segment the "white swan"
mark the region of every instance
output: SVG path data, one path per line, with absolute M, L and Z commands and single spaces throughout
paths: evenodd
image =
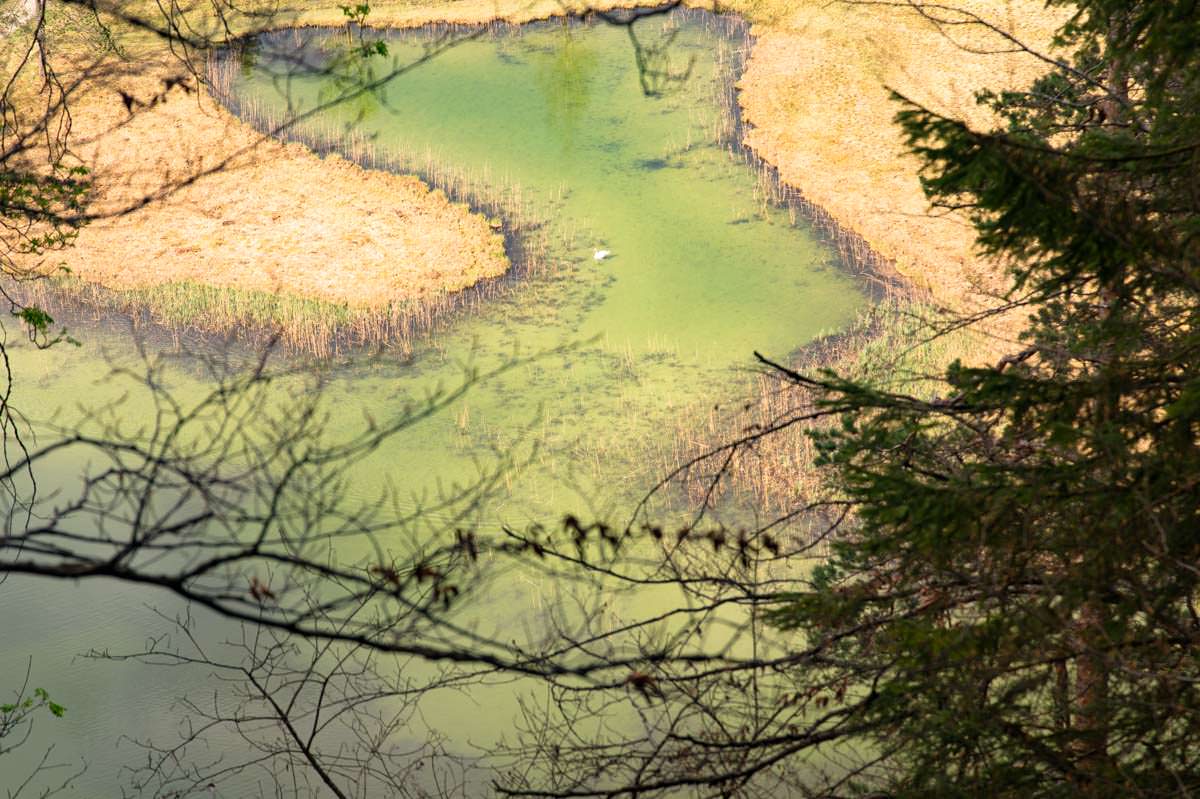
M 606 259 L 611 256 L 611 251 L 607 249 L 594 249 L 594 253 L 593 256 L 594 260 L 598 262 Z

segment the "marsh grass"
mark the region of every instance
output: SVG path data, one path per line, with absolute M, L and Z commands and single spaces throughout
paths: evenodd
M 430 151 L 383 150 L 368 136 L 325 115 L 288 117 L 251 95 L 241 96 L 234 89 L 243 67 L 243 53 L 236 47 L 211 54 L 205 71 L 208 92 L 234 115 L 264 135 L 301 144 L 323 157 L 343 157 L 363 167 L 418 177 L 453 201 L 485 215 L 503 236 L 511 270 L 500 278 L 482 278 L 464 290 L 446 291 L 380 307 L 363 307 L 293 295 L 194 283 L 173 282 L 133 289 L 100 289 L 69 278 L 56 280 L 51 285 L 64 301 L 136 314 L 174 329 L 277 339 L 289 350 L 324 358 L 358 346 L 394 346 L 405 353 L 453 312 L 474 310 L 500 293 L 511 291 L 521 278 L 547 273 L 555 260 L 552 254 L 573 251 L 575 231 L 561 226 L 552 231 L 546 221 L 553 216 L 553 199 L 536 208 L 519 185 L 498 185 L 489 174 L 469 173 L 441 162 Z M 769 205 L 784 207 L 793 220 L 806 219 L 837 250 L 843 263 L 867 282 L 888 282 L 889 266 L 858 237 L 840 228 L 827 214 L 780 181 L 778 173 L 742 144 L 743 134 L 737 86 L 752 44 L 747 24 L 738 17 L 688 10 L 663 18 L 664 30 L 690 20 L 717 34 L 716 73 L 712 100 L 719 110 L 709 135 L 757 173 L 757 196 L 765 214 Z M 289 28 L 263 34 L 264 47 L 296 52 L 316 33 L 323 36 L 331 29 Z M 409 35 L 434 43 L 480 30 L 478 26 L 439 24 L 412 30 Z M 485 26 L 488 36 L 518 36 L 520 25 L 495 21 Z M 468 274 L 462 284 L 473 282 Z
M 559 458 L 573 469 L 603 483 L 616 496 L 645 498 L 644 518 L 690 526 L 700 508 L 716 512 L 708 522 L 743 527 L 764 524 L 832 496 L 813 436 L 841 422 L 837 419 L 799 420 L 816 408 L 817 395 L 768 369 L 731 374 L 714 394 L 724 398 L 715 404 L 709 392 L 677 401 L 650 430 L 629 419 L 632 409 L 615 412 L 611 429 L 578 438 Z M 823 335 L 778 362 L 803 373 L 816 374 L 823 368 L 915 396 L 931 397 L 945 390 L 944 366 L 973 347 L 974 333 L 959 331 L 941 335 L 945 313 L 912 294 L 895 291 L 862 312 L 846 330 Z M 815 544 L 814 554 L 826 552 L 823 523 L 832 517 L 818 509 L 787 528 L 797 544 Z M 636 357 L 628 352 L 607 352 L 612 372 L 627 372 L 630 380 L 653 354 Z M 648 486 L 659 486 L 647 495 Z
M 369 138 L 321 119 L 297 121 L 280 116 L 253 98 L 243 101 L 231 92 L 238 65 L 235 52 L 217 54 L 209 63 L 208 78 L 213 95 L 241 119 L 263 133 L 303 144 L 323 157 L 344 157 L 364 167 L 418 176 L 452 201 L 486 215 L 503 235 L 511 270 L 500 278 L 483 278 L 462 290 L 446 291 L 377 307 L 363 307 L 295 295 L 191 282 L 167 282 L 147 287 L 111 290 L 69 275 L 23 285 L 19 290 L 26 299 L 73 313 L 114 311 L 164 326 L 174 332 L 232 334 L 248 340 L 273 339 L 294 353 L 326 358 L 355 347 L 393 346 L 409 354 L 416 342 L 452 313 L 476 310 L 499 293 L 509 291 L 520 278 L 543 274 L 551 267 L 551 241 L 542 215 L 524 196 L 519 185 L 497 187 L 484 175 L 469 175 L 438 162 L 430 153 L 383 154 Z
M 732 499 L 735 507 L 751 507 L 761 514 L 780 515 L 828 496 L 814 435 L 840 422 L 835 419 L 799 420 L 817 408 L 817 397 L 812 390 L 795 384 L 771 370 L 758 370 L 746 379 L 740 401 L 722 406 L 695 400 L 676 414 L 673 430 L 648 442 L 651 451 L 644 456 L 657 476 L 675 474 L 656 499 L 666 509 L 691 509 Z M 861 313 L 847 330 L 819 337 L 782 362 L 788 367 L 809 374 L 828 368 L 843 376 L 872 381 L 876 385 L 918 396 L 933 396 L 944 388 L 943 375 L 946 364 L 971 347 L 969 332 L 934 335 L 943 313 L 916 296 L 895 292 Z
M 369 138 L 321 119 L 297 121 L 280 116 L 255 99 L 240 100 L 231 93 L 236 54 L 218 54 L 209 64 L 209 79 L 214 95 L 239 117 L 263 133 L 302 144 L 325 158 L 345 157 L 363 167 L 419 177 L 451 200 L 487 217 L 493 229 L 502 234 L 509 271 L 497 278 L 465 273 L 458 277 L 463 288 L 430 292 L 414 298 L 369 307 L 307 297 L 285 291 L 275 292 L 188 281 L 170 281 L 137 288 L 106 288 L 69 274 L 25 284 L 16 289 L 24 299 L 74 317 L 90 314 L 97 317 L 113 312 L 132 317 L 136 323 L 159 324 L 173 334 L 231 336 L 253 344 L 271 339 L 293 354 L 325 358 L 360 348 L 390 347 L 403 355 L 411 354 L 416 343 L 456 313 L 477 311 L 488 301 L 513 290 L 520 279 L 545 274 L 554 266 L 551 247 L 574 247 L 573 232 L 560 233 L 554 243 L 544 220 L 550 210 L 533 206 L 519 185 L 495 186 L 486 175 L 469 175 L 438 162 L 430 153 L 383 154 Z
M 173 335 L 230 337 L 253 345 L 273 341 L 292 354 L 324 358 L 359 348 L 388 346 L 407 356 L 418 339 L 433 329 L 448 313 L 472 307 L 481 300 L 474 295 L 465 297 L 449 294 L 369 310 L 295 295 L 185 282 L 172 282 L 136 289 L 109 289 L 69 275 L 22 284 L 18 291 L 23 300 L 66 313 L 72 318 L 91 316 L 99 320 L 114 312 L 131 319 L 136 326 L 151 324 L 161 326 Z

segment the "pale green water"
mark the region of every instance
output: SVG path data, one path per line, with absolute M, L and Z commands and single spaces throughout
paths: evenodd
M 529 354 L 577 342 L 577 353 L 547 359 L 473 393 L 467 402 L 470 425 L 464 452 L 445 447 L 445 429 L 407 443 L 437 464 L 438 474 L 457 473 L 464 455 L 482 455 L 480 429 L 504 435 L 537 417 L 538 445 L 558 454 L 550 464 L 515 488 L 511 507 L 520 515 L 534 498 L 538 509 L 557 514 L 573 496 L 560 490 L 571 452 L 589 451 L 641 460 L 627 444 L 659 429 L 689 403 L 701 407 L 729 395 L 731 369 L 751 364 L 751 351 L 787 352 L 819 333 L 843 326 L 863 300 L 859 292 L 805 229 L 790 225 L 787 212 L 760 204 L 755 174 L 714 142 L 720 114 L 713 100 L 719 38 L 692 21 L 673 40 L 664 70 L 691 76 L 657 97 L 645 97 L 625 30 L 601 24 L 581 27 L 550 23 L 459 45 L 386 87 L 380 96 L 368 95 L 324 117 L 374 139 L 378 150 L 410 156 L 418 166 L 429 160 L 505 187 L 517 185 L 535 214 L 546 216 L 554 242 L 573 236 L 577 247 L 554 258 L 557 276 L 531 280 L 517 295 L 457 324 L 435 344 L 453 359 L 470 350 L 485 371 L 516 351 Z M 335 92 L 329 82 L 302 75 L 278 81 L 290 68 L 270 53 L 281 49 L 294 59 L 298 41 L 314 61 L 322 41 L 343 42 L 342 35 L 307 31 L 271 36 L 237 90 L 245 102 L 304 113 Z M 421 36 L 394 34 L 388 37 L 390 53 L 402 65 L 420 54 Z M 418 382 L 406 370 L 404 384 L 453 380 L 456 371 L 426 359 L 418 360 Z M 606 486 L 627 468 L 604 469 L 583 488 L 593 502 L 628 498 L 624 490 L 596 497 L 594 481 Z M 661 21 L 640 24 L 639 36 L 652 46 L 664 42 Z M 358 402 L 390 393 L 363 389 L 362 379 L 353 384 Z M 591 258 L 593 248 L 611 249 L 613 257 L 599 264 Z M 377 57 L 372 65 L 382 72 L 388 65 Z
M 327 388 L 337 431 L 362 425 L 364 410 L 379 418 L 437 385 L 455 385 L 466 361 L 486 372 L 512 358 L 567 346 L 569 350 L 534 359 L 474 388 L 458 409 L 405 432 L 365 464 L 355 490 L 369 499 L 386 479 L 419 499 L 508 458 L 525 464 L 476 518 L 483 527 L 603 512 L 621 522 L 634 500 L 668 464 L 648 459 L 653 438 L 673 429 L 683 413 L 738 398 L 753 349 L 780 355 L 847 322 L 865 300 L 807 229 L 789 224 L 787 212 L 761 206 L 754 173 L 715 144 L 713 132 L 719 113 L 711 101 L 718 37 L 687 21 L 670 52 L 673 70 L 692 64 L 690 80 L 657 98 L 643 95 L 626 33 L 616 28 L 544 26 L 461 45 L 387 86 L 385 94 L 330 113 L 335 125 L 351 120 L 382 149 L 421 154 L 505 186 L 519 184 L 531 207 L 546 215 L 555 242 L 575 234 L 575 248 L 555 254 L 553 274 L 533 278 L 477 313 L 457 319 L 404 363 L 384 357 L 363 365 L 334 365 Z M 6 615 L 0 674 L 13 675 L 33 653 L 38 680 L 73 711 L 53 727 L 62 757 L 85 751 L 93 765 L 79 795 L 112 795 L 116 769 L 129 752 L 112 746 L 136 719 L 142 735 L 168 730 L 167 698 L 183 690 L 167 672 L 70 661 L 71 654 L 118 640 L 137 641 L 154 621 L 138 604 L 157 599 L 138 590 L 95 583 L 80 587 L 13 579 L 1 586 Z M 18 354 L 18 404 L 40 409 L 116 396 L 119 388 L 97 384 L 108 368 L 96 355 L 102 343 L 127 361 L 129 338 L 108 330 L 84 330 L 85 348 Z M 274 63 L 264 54 L 258 69 L 247 74 L 238 91 L 263 103 L 309 108 L 328 87 L 308 76 L 290 80 L 286 98 L 262 74 Z M 439 722 L 452 732 L 506 725 L 512 702 L 489 701 L 486 709 L 446 704 Z M 186 396 L 201 387 L 191 371 L 175 372 L 176 389 Z M 390 53 L 404 61 L 419 46 L 393 34 Z M 612 250 L 613 258 L 598 264 L 591 258 L 593 246 Z M 658 36 L 656 20 L 639 29 L 650 42 Z M 103 622 L 78 608 L 104 605 Z M 517 587 L 507 599 L 526 602 L 526 589 Z M 271 40 L 285 47 L 292 34 Z

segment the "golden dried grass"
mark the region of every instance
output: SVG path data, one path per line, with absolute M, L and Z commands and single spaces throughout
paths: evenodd
M 251 291 L 278 292 L 360 308 L 374 308 L 464 288 L 508 269 L 501 240 L 484 219 L 413 178 L 364 169 L 338 156 L 320 159 L 305 148 L 267 140 L 219 108 L 205 95 L 173 89 L 155 106 L 129 114 L 118 92 L 149 102 L 179 68 L 164 58 L 145 58 L 114 72 L 97 88 L 81 95 L 73 108 L 75 154 L 92 169 L 97 191 L 92 211 L 103 216 L 82 230 L 75 247 L 55 257 L 80 278 L 114 289 L 140 289 L 168 283 L 187 282 Z
M 770 22 L 753 28 L 758 38 L 741 85 L 740 100 L 750 129 L 746 141 L 765 160 L 777 166 L 784 181 L 795 186 L 843 227 L 859 233 L 880 255 L 895 262 L 897 270 L 941 304 L 969 313 L 986 306 L 1009 286 L 1003 266 L 982 260 L 973 251 L 974 232 L 962 214 L 931 214 L 917 177 L 920 164 L 905 148 L 893 118 L 899 107 L 890 97 L 889 88 L 936 111 L 983 128 L 994 120 L 974 100 L 975 91 L 986 88 L 997 90 L 1027 85 L 1046 65 L 1026 53 L 982 52 L 1012 50 L 999 36 L 974 27 L 955 27 L 952 40 L 911 9 L 895 5 L 765 2 L 776 11 Z M 1037 48 L 1045 48 L 1062 17 L 1029 0 L 958 0 L 953 4 L 979 14 Z M 1010 337 L 1021 321 L 1008 318 L 986 328 L 987 336 Z M 984 338 L 977 342 L 980 357 L 990 357 L 1007 344 Z
M 973 251 L 974 231 L 962 214 L 931 213 L 918 179 L 919 161 L 907 151 L 893 118 L 899 107 L 889 96 L 892 89 L 936 111 L 983 128 L 994 120 L 974 99 L 978 89 L 1002 90 L 1026 85 L 1047 67 L 1029 53 L 1015 52 L 1011 42 L 979 26 L 961 25 L 941 29 L 904 4 L 779 0 L 734 0 L 720 4 L 721 10 L 739 12 L 753 23 L 754 47 L 739 88 L 748 145 L 843 230 L 859 234 L 871 248 L 940 305 L 970 313 L 990 305 L 1009 287 L 1004 266 L 983 260 Z M 519 22 L 583 10 L 636 5 L 627 1 L 487 0 L 382 0 L 372 4 L 372 24 L 409 26 L 438 21 L 477 23 L 498 19 Z M 1048 9 L 1038 0 L 956 0 L 952 5 L 982 17 L 1038 51 L 1046 51 L 1064 12 Z M 1023 319 L 1011 317 L 988 320 L 971 346 L 979 357 L 990 358 L 1007 347 Z M 292 24 L 340 24 L 341 12 L 335 7 L 307 0 L 287 6 L 281 15 Z M 696 0 L 688 5 L 711 8 L 708 0 Z
M 1045 62 L 1014 49 L 1011 42 L 979 26 L 959 25 L 941 29 L 904 4 L 837 2 L 822 0 L 733 0 L 720 3 L 721 10 L 739 12 L 753 23 L 754 48 L 740 87 L 749 145 L 781 171 L 782 177 L 852 230 L 860 233 L 916 283 L 949 301 L 960 300 L 997 271 L 971 257 L 973 234 L 960 216 L 930 215 L 917 179 L 918 161 L 908 153 L 892 120 L 899 107 L 889 98 L 892 89 L 938 112 L 983 127 L 993 122 L 990 112 L 974 101 L 977 90 L 1023 87 L 1046 69 Z M 499 19 L 517 23 L 575 11 L 631 6 L 632 2 L 535 0 L 456 0 L 452 1 L 380 0 L 372 5 L 371 24 L 409 26 L 438 21 L 476 23 Z M 1044 53 L 1064 14 L 1036 0 L 958 0 L 947 4 L 977 15 Z M 283 15 L 293 24 L 340 24 L 341 12 L 335 7 L 309 0 L 287 6 Z M 707 0 L 688 2 L 688 6 L 713 7 Z
M 245 150 L 235 169 L 213 175 L 138 211 L 86 229 L 66 263 L 87 279 L 114 286 L 143 286 L 183 280 L 256 291 L 283 291 L 322 300 L 366 303 L 456 289 L 502 270 L 487 222 L 445 202 L 408 178 L 372 174 L 337 159 L 322 161 L 296 147 L 257 142 L 257 135 L 203 97 L 173 97 L 126 125 L 118 125 L 124 110 L 114 92 L 104 88 L 87 96 L 76 126 L 87 142 L 80 155 L 96 159 L 103 199 L 119 204 L 169 178 Z M 972 255 L 972 231 L 962 217 L 930 214 L 916 176 L 918 162 L 905 151 L 892 118 L 898 107 L 888 98 L 888 86 L 939 111 L 983 125 L 990 121 L 972 100 L 975 90 L 1026 84 L 1044 65 L 1025 54 L 985 55 L 966 51 L 1005 49 L 993 34 L 957 27 L 952 41 L 913 11 L 896 5 L 858 5 L 809 0 L 739 0 L 721 5 L 753 20 L 756 42 L 740 88 L 749 145 L 843 229 L 853 231 L 942 304 L 971 311 L 1007 285 L 1002 269 Z M 597 7 L 627 6 L 631 3 L 498 0 L 377 0 L 369 18 L 374 25 L 412 26 L 434 21 L 470 23 L 500 19 L 517 22 Z M 961 0 L 960 6 L 980 13 L 1036 47 L 1044 47 L 1059 19 L 1034 0 Z M 174 66 L 151 39 L 126 29 L 122 40 L 133 57 L 126 77 L 136 91 L 152 93 Z M 337 4 L 304 0 L 271 5 L 270 26 L 343 23 Z M 210 4 L 196 2 L 190 21 L 203 29 Z M 247 32 L 262 22 L 250 15 L 225 21 Z M 149 0 L 124 3 L 125 11 L 154 10 Z M 397 253 L 386 267 L 380 252 Z

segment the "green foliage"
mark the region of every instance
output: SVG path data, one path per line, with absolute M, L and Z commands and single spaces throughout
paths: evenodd
M 52 699 L 46 689 L 39 687 L 26 697 L 22 688 L 15 701 L 10 703 L 0 703 L 0 741 L 31 723 L 34 714 L 44 709 L 56 718 L 63 718 L 67 708 Z M 0 743 L 0 755 L 10 751 Z M 26 733 L 21 733 L 22 740 Z
M 386 43 L 381 39 L 367 40 L 361 30 L 359 31 L 358 54 L 366 60 L 375 55 L 386 56 L 390 53 Z M 357 25 L 361 28 L 366 25 L 366 20 L 371 11 L 369 3 L 360 3 L 353 5 L 339 5 L 340 9 L 347 20 L 347 24 Z
M 34 697 L 51 712 L 51 714 L 58 718 L 63 717 L 66 709 L 62 705 L 57 703 L 50 699 L 48 692 L 43 688 L 35 688 Z
M 68 335 L 65 327 L 56 334 L 52 332 L 52 327 L 54 320 L 46 311 L 35 305 L 24 305 L 15 307 L 12 313 L 24 324 L 29 340 L 40 348 L 46 348 L 59 343 L 67 343 L 77 346 L 81 345 L 79 341 Z
M 364 3 L 353 5 L 340 5 L 339 7 L 345 17 L 347 18 L 348 22 L 360 25 L 364 23 L 371 10 L 369 4 Z
M 1006 119 L 1003 129 L 984 134 L 907 102 L 898 117 L 915 152 L 924 159 L 923 184 L 934 203 L 968 209 L 983 251 L 1011 265 L 1015 291 L 1032 309 L 1021 352 L 994 366 L 952 366 L 941 398 L 926 400 L 831 375 L 821 379 L 825 407 L 843 413 L 843 424 L 820 438 L 822 457 L 856 516 L 808 593 L 775 610 L 773 623 L 798 632 L 868 691 L 851 712 L 886 757 L 877 777 L 894 796 L 1181 796 L 1200 791 L 1200 624 L 1195 608 L 1200 579 L 1200 200 L 1200 19 L 1189 2 L 1084 1 L 1059 35 L 1075 55 L 1024 92 L 980 96 Z
M 0 168 L 0 217 L 6 221 L 5 227 L 17 233 L 11 246 L 12 251 L 22 254 L 35 255 L 70 245 L 77 235 L 80 219 L 91 186 L 86 167 L 58 167 L 45 174 L 27 171 L 7 171 Z
M 41 309 L 35 306 L 28 306 L 15 311 L 13 314 L 23 321 L 30 329 L 33 334 L 45 334 L 53 322 L 53 318 L 47 313 Z
M 86 167 L 66 165 L 53 146 L 48 147 L 49 163 L 41 168 L 25 165 L 14 169 L 6 160 L 19 161 L 20 149 L 0 163 L 0 227 L 4 232 L 0 240 L 0 280 L 12 278 L 18 281 L 38 280 L 47 277 L 38 259 L 72 245 L 86 219 L 85 211 L 91 190 L 90 172 Z M 30 341 L 42 348 L 62 342 L 79 344 L 63 330 L 56 334 L 51 331 L 53 319 L 43 308 L 19 304 L 3 285 L 0 291 L 11 306 L 13 315 L 21 321 Z

